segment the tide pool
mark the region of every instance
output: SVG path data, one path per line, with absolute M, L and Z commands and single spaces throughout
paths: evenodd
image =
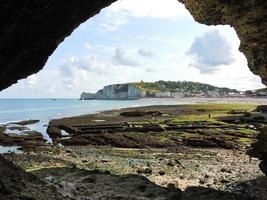
M 185 104 L 208 103 L 218 103 L 222 102 L 235 103 L 246 103 L 267 104 L 267 99 L 232 98 L 226 99 L 217 98 L 219 99 L 209 98 L 145 98 L 147 99 L 129 100 L 91 100 L 83 101 L 76 99 L 55 99 L 57 100 L 49 99 L 0 99 L 0 123 L 4 123 L 24 120 L 31 119 L 37 119 L 41 122 L 28 126 L 28 127 L 34 130 L 38 131 L 42 133 L 47 140 L 48 138 L 46 131 L 46 126 L 51 119 L 61 118 L 71 116 L 76 116 L 78 115 L 95 113 L 101 111 L 113 109 L 117 109 L 129 107 L 133 107 L 153 105 L 164 105 Z

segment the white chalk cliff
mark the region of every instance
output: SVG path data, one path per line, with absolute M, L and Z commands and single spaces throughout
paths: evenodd
M 101 99 L 106 100 L 104 99 L 111 100 L 120 100 L 133 99 L 137 99 L 142 98 L 146 96 L 146 92 L 140 89 L 134 85 L 132 84 L 117 84 L 113 85 L 109 85 L 100 90 L 96 93 L 87 93 L 83 92 L 81 95 L 81 100 L 97 99 Z

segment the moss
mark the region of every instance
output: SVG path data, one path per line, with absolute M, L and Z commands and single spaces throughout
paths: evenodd
M 182 121 L 201 121 L 199 120 L 204 121 L 216 122 L 223 123 L 217 120 L 219 119 L 217 118 L 225 116 L 229 116 L 232 114 L 228 114 L 229 111 L 236 110 L 245 110 L 250 111 L 256 109 L 257 105 L 251 104 L 197 104 L 195 105 L 181 105 L 178 107 L 182 107 L 186 112 L 186 110 L 191 112 L 191 114 L 182 114 L 176 117 L 173 121 L 174 122 L 178 123 Z
M 107 124 L 120 123 L 127 121 L 131 125 L 140 126 L 152 124 L 158 125 L 162 127 L 159 131 L 144 131 L 137 132 L 118 131 L 114 130 L 112 133 L 98 134 L 91 134 L 85 135 L 77 140 L 83 142 L 82 145 L 91 144 L 91 145 L 120 147 L 125 148 L 167 148 L 183 144 L 183 139 L 188 139 L 192 138 L 199 139 L 204 138 L 203 140 L 211 138 L 217 138 L 226 142 L 233 142 L 239 144 L 240 142 L 238 139 L 241 138 L 241 143 L 242 145 L 242 138 L 248 142 L 252 141 L 257 133 L 256 131 L 249 129 L 244 125 L 240 124 L 231 124 L 220 121 L 220 117 L 225 116 L 234 116 L 228 112 L 234 110 L 245 110 L 249 111 L 255 109 L 257 105 L 249 104 L 210 104 L 203 104 L 189 105 L 155 106 L 123 109 L 119 111 L 109 111 L 98 114 L 92 115 L 69 118 L 57 121 L 60 123 L 81 124 L 82 121 L 86 125 L 93 124 L 92 119 L 105 119 Z M 125 117 L 117 114 L 126 111 L 136 111 L 136 110 L 144 112 L 155 110 L 162 113 L 167 113 L 168 115 L 164 116 L 160 115 L 155 117 L 150 116 L 132 117 Z M 193 126 L 197 125 L 204 126 L 198 129 L 194 128 L 175 131 L 169 131 L 163 128 L 169 126 L 171 124 L 189 126 Z M 205 128 L 205 126 L 219 126 L 217 128 Z
M 165 92 L 167 91 L 180 93 L 184 93 L 188 92 L 198 94 L 202 93 L 206 93 L 210 91 L 215 91 L 223 95 L 223 94 L 228 93 L 239 93 L 237 92 L 239 91 L 226 88 L 221 88 L 206 84 L 196 82 L 178 81 L 177 82 L 173 81 L 159 81 L 155 82 L 144 82 L 130 83 L 141 89 L 145 91 L 153 93 L 160 92 Z
M 240 138 L 236 139 L 236 142 L 242 145 L 249 145 L 254 141 L 252 139 L 248 138 Z

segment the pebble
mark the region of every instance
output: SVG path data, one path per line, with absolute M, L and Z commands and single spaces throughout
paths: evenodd
M 168 183 L 167 187 L 170 188 L 175 188 L 175 184 L 173 183 Z
M 174 160 L 169 160 L 167 164 L 167 165 L 172 167 L 176 165 L 175 164 Z
M 207 180 L 205 179 L 201 179 L 200 178 L 199 183 L 203 185 L 203 184 L 207 183 Z
M 166 174 L 165 171 L 159 171 L 159 175 L 161 175 L 162 176 Z
M 137 173 L 142 174 L 151 174 L 152 173 L 152 169 L 145 167 L 141 167 L 143 168 L 139 168 L 137 171 Z

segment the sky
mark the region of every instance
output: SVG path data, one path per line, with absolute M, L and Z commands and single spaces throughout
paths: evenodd
M 183 5 L 176 0 L 119 0 L 103 10 L 98 14 L 81 25 L 67 38 L 58 47 L 48 60 L 43 70 L 22 80 L 0 93 L 0 98 L 58 98 L 62 97 L 71 98 L 78 98 L 81 92 L 94 92 L 109 84 L 133 82 L 166 80 L 167 81 L 193 81 L 211 84 L 216 86 L 234 88 L 240 90 L 256 89 L 264 87 L 259 77 L 252 74 L 249 70 L 245 56 L 238 50 L 240 42 L 234 29 L 229 26 L 208 26 L 197 23 Z

